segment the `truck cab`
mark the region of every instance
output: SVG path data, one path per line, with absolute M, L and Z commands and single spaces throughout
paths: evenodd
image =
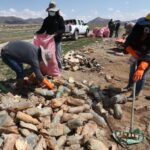
M 75 40 L 77 40 L 79 37 L 79 35 L 83 35 L 87 36 L 89 32 L 89 26 L 86 24 L 81 20 L 73 19 L 68 19 L 70 20 L 65 20 L 65 33 L 62 35 L 65 37 L 70 37 Z

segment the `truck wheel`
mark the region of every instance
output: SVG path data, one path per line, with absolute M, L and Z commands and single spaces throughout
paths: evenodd
M 79 40 L 77 39 L 79 38 L 78 31 L 76 30 L 73 35 L 73 39 L 75 40 Z
M 89 30 L 87 28 L 85 35 L 85 37 L 88 37 Z

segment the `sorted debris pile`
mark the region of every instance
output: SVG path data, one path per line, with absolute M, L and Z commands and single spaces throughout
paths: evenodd
M 100 72 L 102 70 L 102 66 L 97 62 L 95 58 L 90 58 L 90 57 L 88 58 L 82 53 L 78 51 L 69 51 L 64 57 L 63 59 L 64 67 L 65 70 L 78 71 L 76 70 L 86 71 L 90 70 L 91 71 L 95 71 Z M 89 51 L 91 51 L 90 49 Z
M 69 80 L 62 80 L 54 79 L 53 81 L 56 86 L 55 90 L 49 90 L 42 88 L 36 88 L 34 93 L 28 93 L 28 99 L 22 98 L 19 96 L 15 96 L 10 93 L 1 96 L 0 109 L 1 107 L 0 116 L 0 129 L 1 133 L 0 142 L 0 147 L 5 150 L 7 149 L 28 150 L 28 149 L 41 150 L 49 149 L 56 150 L 62 150 L 60 149 L 69 150 L 84 149 L 88 150 L 97 149 L 99 147 L 104 147 L 104 150 L 108 148 L 104 145 L 103 141 L 107 137 L 104 128 L 107 125 L 105 121 L 104 116 L 106 117 L 108 113 L 103 107 L 103 104 L 106 98 L 99 86 L 94 85 L 90 85 L 75 81 L 73 78 L 69 78 Z M 118 106 L 115 104 L 114 109 L 115 114 L 120 120 L 121 116 L 117 112 Z M 113 103 L 116 103 L 117 99 L 113 98 Z

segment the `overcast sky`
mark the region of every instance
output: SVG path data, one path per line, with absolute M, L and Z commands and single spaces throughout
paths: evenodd
M 56 3 L 59 8 L 61 13 L 64 18 L 64 19 L 77 18 L 82 19 L 85 21 L 89 21 L 97 17 L 107 18 L 110 19 L 110 18 L 124 20 L 130 20 L 139 18 L 146 15 L 150 10 L 150 0 L 56 0 Z M 43 18 L 47 16 L 47 12 L 45 10 L 48 6 L 50 0 L 1 0 L 0 9 L 0 16 L 14 16 L 24 18 L 24 19 L 29 18 L 34 18 L 41 17 Z

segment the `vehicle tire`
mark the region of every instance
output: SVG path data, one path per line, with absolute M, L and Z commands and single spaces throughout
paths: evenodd
M 88 37 L 89 31 L 89 29 L 87 29 L 85 33 L 85 37 Z
M 78 40 L 79 36 L 79 32 L 76 30 L 73 35 L 73 37 L 72 35 L 73 40 Z

